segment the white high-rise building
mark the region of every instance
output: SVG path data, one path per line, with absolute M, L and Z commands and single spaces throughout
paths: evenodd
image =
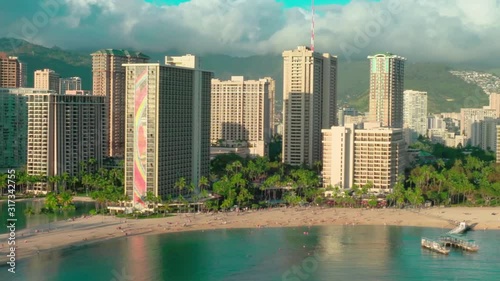
M 322 130 L 323 134 L 323 174 L 322 172 L 324 186 L 326 187 L 330 185 L 339 187 L 345 190 L 350 189 L 354 183 L 354 140 L 355 124 L 350 124 L 345 126 L 335 126 L 328 130 Z
M 48 177 L 67 173 L 72 176 L 76 176 L 81 171 L 80 162 L 88 162 L 91 158 L 96 160 L 96 170 L 101 166 L 106 150 L 106 121 L 105 96 L 60 95 L 53 91 L 48 91 L 44 93 L 36 92 L 27 94 L 28 118 L 27 174 L 37 176 L 42 175 Z M 48 190 L 46 183 L 38 183 L 32 186 L 35 192 L 44 192 Z
M 283 52 L 284 64 L 283 109 L 283 141 L 282 158 L 283 162 L 292 165 L 306 165 L 312 167 L 316 161 L 322 161 L 322 140 L 321 129 L 328 129 L 337 124 L 337 57 L 326 53 L 322 54 L 315 52 L 304 46 L 300 46 L 296 49 Z
M 125 191 L 137 207 L 144 206 L 146 193 L 149 191 L 158 196 L 165 198 L 169 195 L 177 195 L 187 190 L 179 191 L 174 184 L 183 177 L 188 185 L 192 183 L 197 187 L 201 176 L 209 177 L 210 145 L 210 99 L 211 81 L 213 73 L 190 67 L 178 66 L 173 63 L 165 66 L 158 63 L 136 63 L 132 64 L 124 64 L 126 70 L 125 155 Z
M 212 79 L 211 87 L 211 141 L 213 145 L 222 144 L 228 146 L 240 146 L 243 144 L 249 147 L 252 155 L 267 156 L 271 134 L 270 127 L 270 102 L 271 86 L 275 81 L 268 78 L 257 80 L 246 80 L 241 76 L 234 76 L 228 81 L 223 81 L 216 79 Z
M 419 135 L 426 136 L 428 127 L 427 110 L 427 92 L 423 92 L 410 90 L 406 90 L 404 93 L 404 108 L 403 112 L 404 120 L 405 135 L 406 143 L 410 145 L 418 140 Z

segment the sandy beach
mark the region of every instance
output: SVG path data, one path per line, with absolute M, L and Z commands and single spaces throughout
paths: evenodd
M 187 231 L 219 229 L 246 228 L 288 227 L 327 225 L 387 225 L 443 228 L 445 230 L 451 229 L 462 220 L 471 223 L 477 223 L 475 231 L 492 230 L 500 230 L 500 208 L 489 208 L 485 207 L 469 208 L 464 207 L 450 208 L 435 208 L 419 210 L 379 209 L 345 209 L 308 207 L 310 208 L 279 208 L 259 211 L 210 214 L 176 214 L 170 217 L 150 219 L 125 219 L 112 216 L 95 216 L 57 222 L 46 225 L 16 231 L 16 260 L 23 259 L 44 252 L 70 246 L 86 244 L 104 240 L 137 235 L 146 235 Z M 0 263 L 6 262 L 9 247 L 7 243 L 9 234 L 1 234 L 0 239 Z

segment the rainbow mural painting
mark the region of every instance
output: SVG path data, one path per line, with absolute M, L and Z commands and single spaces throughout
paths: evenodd
M 148 77 L 148 69 L 147 67 L 143 69 L 137 69 L 138 74 L 135 80 L 135 99 L 134 132 L 134 166 L 133 189 L 133 201 L 135 205 L 138 204 L 145 206 L 145 198 L 147 190 L 147 142 L 147 111 Z

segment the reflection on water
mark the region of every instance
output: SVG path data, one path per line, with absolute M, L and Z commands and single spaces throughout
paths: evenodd
M 92 202 L 75 202 L 76 210 L 59 212 L 52 214 L 38 214 L 44 205 L 44 200 L 39 198 L 37 199 L 32 199 L 19 201 L 15 201 L 15 212 L 17 220 L 16 227 L 18 230 L 31 227 L 35 227 L 40 225 L 44 225 L 55 221 L 62 220 L 77 216 L 81 216 L 83 214 L 88 214 L 90 210 L 95 208 L 95 204 Z M 8 205 L 6 201 L 0 201 L 0 219 L 1 225 L 0 230 L 0 234 L 9 232 L 5 227 L 8 216 Z M 35 215 L 24 215 L 24 210 L 29 207 L 33 208 L 35 212 Z
M 315 280 L 496 280 L 500 273 L 499 243 L 500 231 L 477 231 L 469 233 L 467 237 L 475 240 L 482 246 L 478 253 L 471 254 L 453 250 L 448 257 L 420 249 L 421 236 L 436 237 L 443 233 L 441 229 L 379 226 L 330 226 L 328 227 L 224 230 L 180 233 L 137 237 L 126 237 L 35 257 L 21 262 L 14 280 L 39 280 L 46 281 L 73 280 L 128 280 L 231 281 L 280 280 L 284 281 Z M 2 280 L 6 269 L 0 265 L 0 280 Z

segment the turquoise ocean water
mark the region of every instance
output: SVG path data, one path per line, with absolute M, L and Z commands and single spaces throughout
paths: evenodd
M 87 280 L 128 281 L 168 280 L 177 281 L 227 281 L 246 280 L 250 281 L 351 280 L 500 280 L 500 231 L 470 231 L 466 237 L 475 240 L 481 247 L 478 253 L 468 253 L 453 249 L 448 257 L 420 248 L 420 237 L 434 238 L 443 233 L 443 229 L 383 226 L 328 226 L 315 227 L 221 230 L 128 237 L 45 253 L 19 262 L 15 274 L 8 273 L 6 266 L 0 264 L 0 280 L 73 281 Z M 304 236 L 304 230 L 310 234 Z

